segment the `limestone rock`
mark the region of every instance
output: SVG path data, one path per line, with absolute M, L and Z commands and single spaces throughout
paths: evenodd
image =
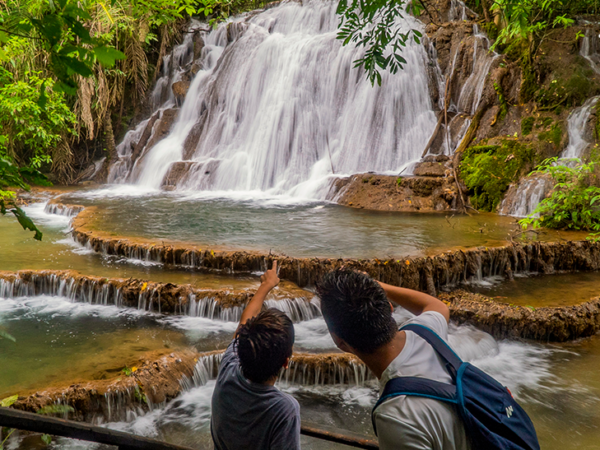
M 188 81 L 178 81 L 172 84 L 172 90 L 174 94 L 178 99 L 183 98 L 184 98 L 188 91 L 190 86 L 190 82 Z
M 196 32 L 194 35 L 193 40 L 193 57 L 194 61 L 199 59 L 201 55 L 202 51 L 205 46 L 205 43 L 203 38 L 200 32 Z
M 414 167 L 413 172 L 415 176 L 434 177 L 443 177 L 445 174 L 445 168 L 443 164 L 439 162 L 423 162 L 419 163 Z
M 152 148 L 156 143 L 162 139 L 167 136 L 175 120 L 178 113 L 178 108 L 171 108 L 163 111 L 159 119 L 157 120 L 153 130 L 154 132 L 151 138 L 147 143 L 144 150 Z M 134 160 L 136 158 L 131 158 Z
M 189 171 L 196 163 L 189 161 L 180 161 L 172 164 L 171 165 L 163 180 L 161 185 L 162 189 L 167 190 L 168 187 L 175 188 L 180 181 L 186 176 Z
M 446 180 L 439 177 L 406 177 L 400 178 L 393 176 L 369 174 L 359 174 L 343 179 L 339 179 L 334 182 L 331 193 L 328 198 L 342 205 L 373 210 L 396 211 L 436 211 L 449 210 L 454 207 L 455 187 Z M 435 162 L 426 164 L 435 164 L 443 167 L 442 163 Z

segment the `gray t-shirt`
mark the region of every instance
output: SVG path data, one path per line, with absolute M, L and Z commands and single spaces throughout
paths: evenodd
M 254 383 L 246 379 L 243 375 L 234 342 L 227 349 L 222 360 L 212 400 L 211 432 L 216 450 L 280 450 L 289 450 L 300 449 L 300 410 L 298 402 L 291 396 L 280 391 L 276 387 Z

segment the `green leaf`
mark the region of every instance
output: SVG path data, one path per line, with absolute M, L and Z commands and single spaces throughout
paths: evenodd
M 24 230 L 29 230 L 35 232 L 34 239 L 41 241 L 44 234 L 37 228 L 33 222 L 25 213 L 21 208 L 15 206 L 15 207 L 10 210 L 13 213 Z
M 41 437 L 42 442 L 48 445 L 52 442 L 52 436 L 47 434 L 43 434 Z
M 94 48 L 93 52 L 100 63 L 106 67 L 110 67 L 114 66 L 116 60 L 120 60 L 125 59 L 125 55 L 121 52 L 111 47 L 103 46 Z
M 18 394 L 17 394 L 10 396 L 0 400 L 0 407 L 9 407 L 15 403 L 18 399 Z

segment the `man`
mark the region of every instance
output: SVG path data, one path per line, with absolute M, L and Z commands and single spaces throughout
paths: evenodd
M 277 273 L 277 261 L 274 260 L 272 269 L 267 271 L 261 278 L 262 283 L 244 310 L 233 341 L 228 347 L 220 364 L 218 377 L 212 399 L 211 433 L 216 450 L 249 450 L 262 449 L 267 450 L 300 449 L 300 411 L 298 402 L 291 396 L 278 390 L 274 385 L 282 368 L 288 367 L 294 341 L 294 330 L 292 321 L 282 312 L 275 309 L 261 310 L 266 296 L 280 282 Z
M 441 360 L 430 345 L 412 331 L 399 331 L 392 315 L 393 303 L 401 306 L 417 316 L 408 322 L 425 325 L 447 341 L 448 333 L 449 309 L 442 301 L 423 293 L 396 287 L 375 281 L 366 274 L 343 269 L 328 273 L 317 286 L 317 293 L 321 300 L 322 312 L 333 340 L 342 351 L 356 354 L 379 379 L 381 393 L 389 379 L 402 376 L 421 377 L 452 384 L 452 380 Z M 437 400 L 412 396 L 398 396 L 385 401 L 375 410 L 374 417 L 381 449 L 424 450 L 466 450 L 468 445 L 462 421 L 452 406 Z

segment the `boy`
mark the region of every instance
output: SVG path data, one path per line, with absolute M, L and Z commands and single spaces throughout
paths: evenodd
M 449 309 L 442 301 L 423 293 L 396 287 L 375 281 L 366 274 L 348 270 L 342 268 L 327 274 L 317 286 L 317 293 L 321 300 L 322 312 L 333 340 L 342 351 L 356 354 L 378 378 L 381 392 L 390 379 L 401 376 L 421 377 L 452 384 L 452 380 L 441 360 L 430 345 L 412 331 L 399 331 L 392 314 L 393 308 L 391 301 L 418 316 L 408 322 L 423 325 L 430 328 L 447 341 L 448 333 Z M 468 445 L 463 424 L 457 413 L 449 404 L 433 399 L 411 396 L 399 396 L 385 401 L 375 410 L 374 418 L 378 434 L 380 449 L 425 450 L 467 450 Z
M 298 402 L 291 396 L 278 390 L 274 385 L 282 368 L 288 368 L 294 342 L 294 330 L 292 321 L 282 312 L 275 309 L 261 311 L 266 295 L 280 282 L 277 273 L 277 261 L 274 260 L 272 269 L 267 271 L 261 278 L 261 285 L 245 309 L 232 342 L 227 349 L 220 364 L 218 377 L 212 399 L 211 433 L 216 450 L 272 449 L 270 450 L 300 449 L 300 411 Z

